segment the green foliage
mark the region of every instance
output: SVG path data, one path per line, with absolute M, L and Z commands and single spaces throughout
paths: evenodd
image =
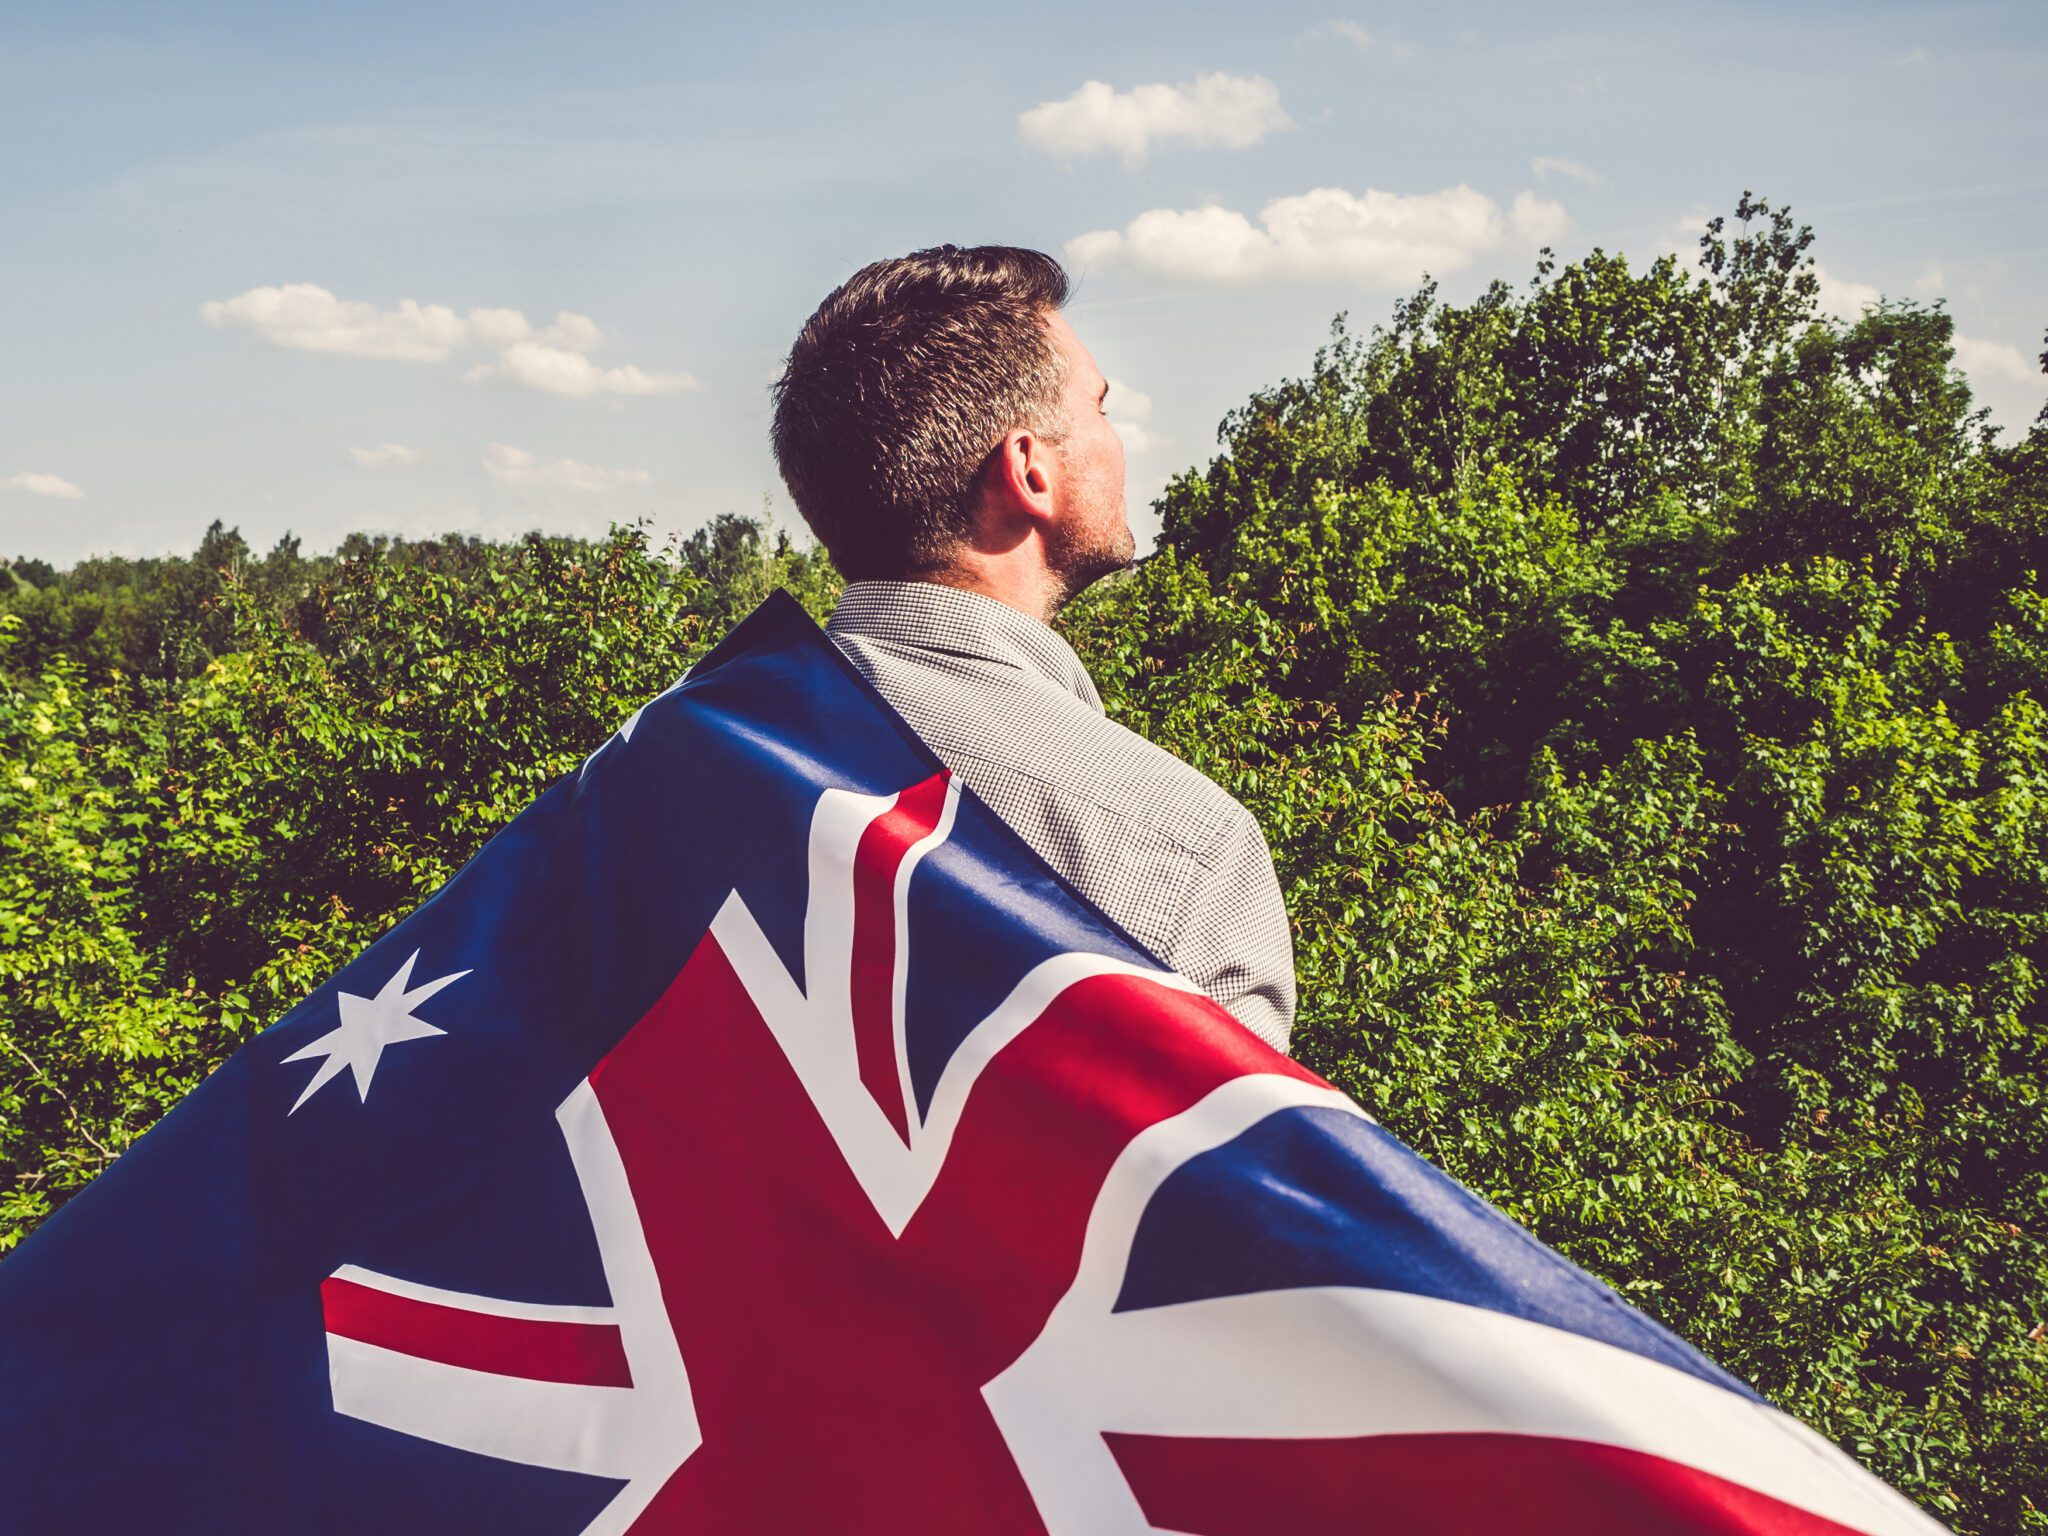
M 1066 622 L 1117 714 L 1239 792 L 1267 827 L 1295 922 L 1303 998 L 1295 1048 L 1397 1133 L 1967 1533 L 2048 1530 L 2048 1104 L 2048 1008 L 2048 588 L 2048 422 L 2006 447 L 1971 403 L 1941 307 L 1884 303 L 1848 325 L 1815 313 L 1807 231 L 1750 198 L 1708 228 L 1698 276 L 1668 258 L 1639 273 L 1605 253 L 1450 307 L 1427 285 L 1366 340 L 1338 325 L 1307 376 L 1262 392 L 1224 422 L 1224 454 L 1169 486 L 1160 554 L 1069 610 Z
M 1451 306 L 1428 284 L 1367 338 L 1338 325 L 1306 375 L 1260 393 L 1224 422 L 1224 453 L 1169 486 L 1158 553 L 1070 609 L 1064 621 L 1117 716 L 1219 779 L 1266 827 L 1294 919 L 1302 1000 L 1295 1049 L 1399 1135 L 1970 1535 L 2048 1529 L 2048 1009 L 2048 412 L 2023 442 L 2000 442 L 1952 366 L 1952 326 L 1941 305 L 1880 304 L 1850 324 L 1817 314 L 1808 230 L 1748 195 L 1703 237 L 1697 270 L 1599 253 Z M 727 516 L 663 553 L 625 529 L 602 543 L 354 540 L 317 559 L 288 542 L 261 559 L 217 526 L 192 560 L 12 566 L 0 604 L 0 1250 L 86 1182 L 224 1055 L 442 883 L 483 841 L 777 584 L 823 615 L 837 590 L 830 566 L 762 521 Z
M 78 586 L 82 661 L 31 633 L 68 591 L 63 581 L 39 587 L 22 612 L 0 609 L 0 1158 L 10 1180 L 0 1199 L 0 1252 L 85 1183 L 248 1035 L 268 1023 L 437 889 L 481 844 L 725 631 L 736 599 L 695 572 L 686 550 L 651 554 L 638 530 L 623 529 L 601 544 L 531 538 L 512 547 L 352 540 L 334 560 L 301 565 L 288 545 L 261 589 L 232 564 L 207 571 L 205 561 L 240 541 L 213 531 L 194 562 L 160 562 L 110 589 L 133 594 L 125 610 L 99 605 L 104 562 Z M 731 555 L 720 576 L 791 585 L 823 616 L 837 591 L 822 556 L 760 540 Z M 175 649 L 188 663 L 156 675 L 127 672 L 124 660 L 154 664 Z M 139 635 L 153 621 L 159 634 L 130 650 L 103 637 Z

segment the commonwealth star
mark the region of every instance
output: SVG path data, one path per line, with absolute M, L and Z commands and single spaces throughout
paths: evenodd
M 372 1079 L 386 1045 L 446 1032 L 418 1018 L 412 1010 L 450 984 L 471 973 L 465 969 L 410 988 L 409 982 L 420 951 L 415 951 L 373 998 L 342 992 L 338 997 L 341 1025 L 282 1059 L 286 1063 L 321 1057 L 322 1063 L 288 1113 L 292 1113 L 346 1067 L 352 1071 L 361 1101 L 366 1102 Z

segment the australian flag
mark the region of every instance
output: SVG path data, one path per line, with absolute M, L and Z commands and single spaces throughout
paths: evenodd
M 945 770 L 790 599 L 778 596 L 524 813 L 418 911 L 240 1052 L 0 1267 L 0 1529 L 28 1533 L 809 1533 L 1310 1536 L 1339 1533 L 1923 1533 L 1941 1529 L 1835 1449 L 1411 1153 L 1317 1076 L 1270 1050 L 1081 899 Z

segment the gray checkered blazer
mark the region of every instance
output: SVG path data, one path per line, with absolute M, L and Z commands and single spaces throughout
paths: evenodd
M 1053 630 L 991 598 L 927 582 L 850 583 L 827 627 L 833 640 L 942 761 L 1071 884 L 1174 969 L 1201 987 L 1255 1033 L 1285 1052 L 1297 1001 L 1290 928 L 1271 859 L 1258 825 L 1239 803 L 1200 772 L 1106 717 L 1099 694 L 1073 651 Z

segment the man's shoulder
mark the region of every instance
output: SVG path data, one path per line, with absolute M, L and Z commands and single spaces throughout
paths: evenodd
M 1208 841 L 1250 819 L 1250 813 L 1220 784 L 1173 752 L 1110 717 L 1089 712 L 1089 719 L 1105 749 L 1114 753 L 1122 769 L 1134 783 L 1148 786 L 1153 792 L 1148 798 L 1170 815 L 1189 819 L 1205 831 Z
M 1040 729 L 963 734 L 955 745 L 985 768 L 997 768 L 1031 778 L 1053 796 L 1085 803 L 1105 815 L 1164 838 L 1196 857 L 1205 856 L 1252 818 L 1224 788 L 1183 759 L 1117 721 L 1074 700 L 1054 698 L 1039 716 Z
M 1021 668 L 986 656 L 927 645 L 908 646 L 877 637 L 836 633 L 832 637 L 913 730 L 945 762 L 986 793 L 995 774 L 1041 799 L 1089 809 L 1170 842 L 1192 856 L 1204 856 L 1251 821 L 1249 813 L 1222 787 L 1176 755 L 1104 714 L 1100 707 Z

